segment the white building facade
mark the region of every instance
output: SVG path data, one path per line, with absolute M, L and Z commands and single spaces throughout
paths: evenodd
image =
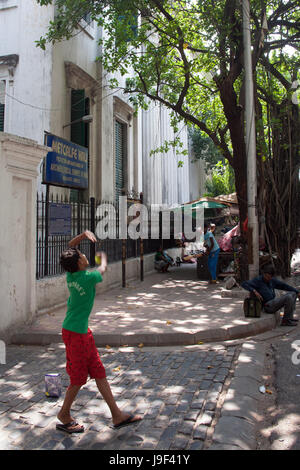
M 100 53 L 98 42 L 101 32 L 95 23 L 83 20 L 73 38 L 54 45 L 48 44 L 44 52 L 34 44 L 45 33 L 50 20 L 54 18 L 55 6 L 40 7 L 35 0 L 0 0 L 0 130 L 9 133 L 34 140 L 43 145 L 46 132 L 88 148 L 89 159 L 88 178 L 88 188 L 82 190 L 51 187 L 53 193 L 64 193 L 70 191 L 74 200 L 94 197 L 98 200 L 115 200 L 120 193 L 143 194 L 146 203 L 173 205 L 189 201 L 192 193 L 190 185 L 190 162 L 187 156 L 177 155 L 174 149 L 165 154 L 157 154 L 150 156 L 150 152 L 173 138 L 173 131 L 170 126 L 168 110 L 160 105 L 150 104 L 148 111 L 141 111 L 135 116 L 132 107 L 120 90 L 112 91 L 106 86 L 108 79 L 97 59 Z M 180 132 L 180 138 L 188 150 L 187 128 L 183 127 Z M 38 190 L 43 191 L 41 161 L 39 172 Z M 90 122 L 82 122 L 82 116 L 90 116 Z M 179 167 L 178 160 L 183 160 L 183 165 Z

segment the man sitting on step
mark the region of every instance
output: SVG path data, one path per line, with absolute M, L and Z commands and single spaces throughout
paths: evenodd
M 265 313 L 274 313 L 283 307 L 284 309 L 284 315 L 281 324 L 283 326 L 296 326 L 298 321 L 293 318 L 296 305 L 296 301 L 297 295 L 300 300 L 300 291 L 293 287 L 279 280 L 274 277 L 275 273 L 273 266 L 268 265 L 263 268 L 263 274 L 254 278 L 254 279 L 242 282 L 241 286 L 248 291 L 256 295 L 261 300 Z M 275 294 L 275 289 L 286 291 L 288 292 L 286 294 L 276 297 Z

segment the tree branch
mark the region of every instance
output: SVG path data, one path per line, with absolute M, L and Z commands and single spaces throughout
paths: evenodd
M 281 83 L 287 90 L 291 88 L 291 84 L 269 61 L 266 57 L 262 55 L 260 60 L 264 66 L 274 77 L 278 79 Z

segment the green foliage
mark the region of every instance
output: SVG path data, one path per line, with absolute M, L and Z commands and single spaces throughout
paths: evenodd
M 229 114 L 224 108 L 224 98 L 220 92 L 224 78 L 230 79 L 234 92 L 232 104 L 233 108 L 242 100 L 243 71 L 242 10 L 238 1 L 234 0 L 197 1 L 185 0 L 55 0 L 57 15 L 49 26 L 48 32 L 36 42 L 42 49 L 49 43 L 71 38 L 73 34 L 77 34 L 79 22 L 87 12 L 103 28 L 104 33 L 100 41 L 102 52 L 99 58 L 107 74 L 117 72 L 127 78 L 125 90 L 135 107 L 146 107 L 149 99 L 162 103 L 174 111 L 179 117 L 196 126 L 210 138 L 226 158 L 232 157 L 234 152 L 228 127 Z M 272 0 L 267 2 L 266 9 L 269 30 L 263 50 L 257 52 L 257 79 L 265 97 L 270 89 L 273 96 L 280 101 L 286 89 L 273 71 L 268 71 L 269 77 L 266 88 L 265 76 L 266 69 L 259 59 L 265 57 L 280 74 L 289 74 L 299 62 L 299 54 L 288 55 L 284 49 L 284 45 L 289 44 L 295 46 L 299 45 L 300 30 L 299 21 L 299 4 L 295 1 Z M 263 12 L 261 0 L 251 0 L 251 6 L 253 43 L 256 51 L 261 37 L 261 27 Z M 41 5 L 50 5 L 52 0 L 36 0 Z M 115 80 L 110 82 L 112 88 L 116 86 Z
M 199 160 L 199 159 L 203 160 L 206 164 L 206 169 L 210 170 L 220 161 L 225 164 L 225 159 L 219 149 L 215 146 L 210 138 L 202 132 L 196 128 L 192 127 L 193 128 L 189 128 L 189 135 L 191 139 L 193 152 L 194 152 L 195 160 Z
M 38 46 L 45 48 L 47 44 L 70 38 L 78 33 L 80 20 L 88 13 L 104 31 L 100 41 L 101 53 L 98 60 L 102 63 L 107 81 L 113 89 L 117 86 L 116 78 L 112 78 L 117 71 L 127 80 L 124 90 L 136 110 L 140 108 L 146 109 L 150 101 L 163 104 L 173 112 L 172 124 L 176 135 L 179 123 L 191 124 L 202 132 L 201 137 L 195 137 L 199 142 L 199 152 L 203 156 L 205 147 L 213 157 L 213 161 L 226 159 L 235 170 L 242 171 L 246 165 L 239 161 L 246 159 L 246 148 L 244 140 L 244 95 L 243 14 L 241 2 L 232 0 L 55 0 L 56 14 L 46 34 L 37 41 Z M 264 159 L 269 151 L 270 128 L 275 125 L 273 113 L 274 105 L 292 97 L 291 82 L 299 78 L 300 62 L 299 46 L 300 38 L 300 6 L 298 0 L 270 0 L 266 2 L 251 0 L 251 25 L 252 53 L 257 104 L 262 108 L 257 121 L 257 157 Z M 262 28 L 264 14 L 267 20 L 268 30 L 264 35 Z M 42 6 L 53 4 L 52 0 L 36 0 Z M 242 173 L 238 177 L 245 180 L 246 175 Z M 170 147 L 170 143 L 166 143 L 165 148 Z
M 180 137 L 176 136 L 178 137 L 174 137 L 174 139 L 169 141 L 165 141 L 161 146 L 155 149 L 150 151 L 150 156 L 152 156 L 156 154 L 165 154 L 169 152 L 172 148 L 175 151 L 177 155 L 187 155 L 188 153 L 186 149 L 183 149 L 183 143 L 181 142 Z
M 204 196 L 214 197 L 223 194 L 230 194 L 235 192 L 234 175 L 232 169 L 226 161 L 226 163 L 219 161 L 213 168 L 211 173 L 211 177 L 206 181 L 206 187 L 207 191 Z

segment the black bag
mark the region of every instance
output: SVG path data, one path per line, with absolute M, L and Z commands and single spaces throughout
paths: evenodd
M 244 301 L 243 308 L 245 317 L 252 317 L 256 318 L 261 317 L 262 307 L 262 303 L 256 296 L 255 298 L 251 297 L 248 297 L 244 299 Z

